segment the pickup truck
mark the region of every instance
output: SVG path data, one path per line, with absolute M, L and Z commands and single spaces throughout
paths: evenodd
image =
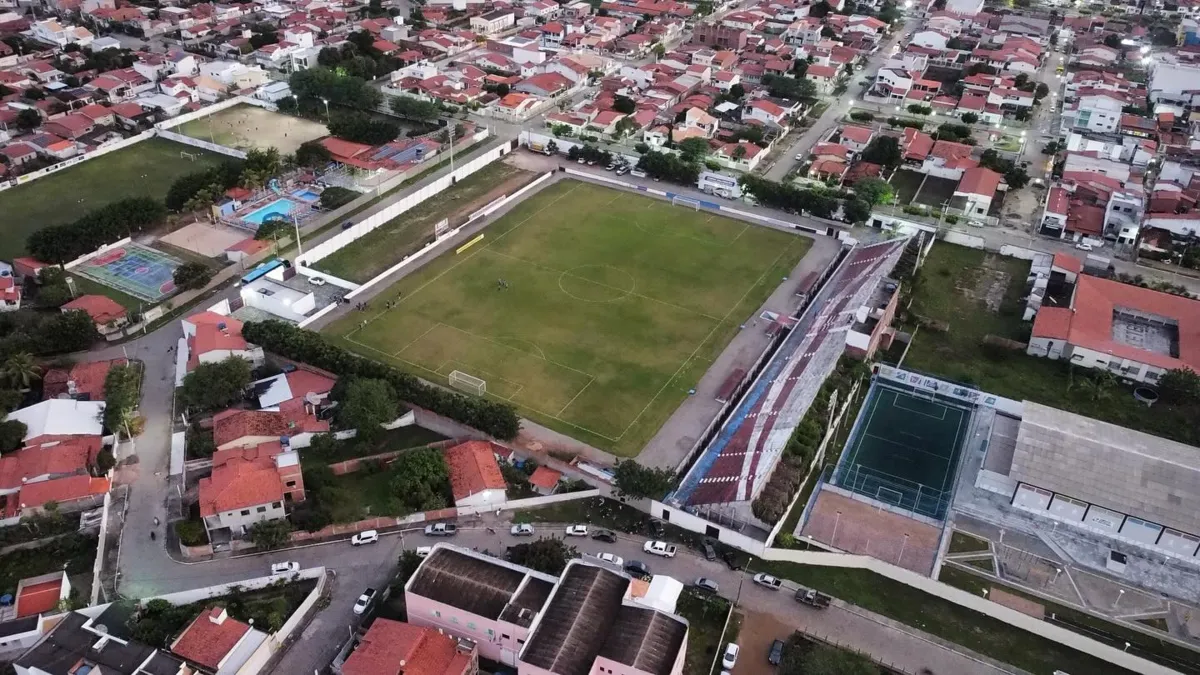
M 455 524 L 438 523 L 437 524 L 427 525 L 423 533 L 427 536 L 455 536 L 457 529 Z
M 794 598 L 801 603 L 819 609 L 824 609 L 830 605 L 832 598 L 813 589 L 798 589 Z
M 644 552 L 669 558 L 673 558 L 677 552 L 677 547 L 662 541 L 647 541 L 643 548 Z
M 771 590 L 778 590 L 781 586 L 781 580 L 773 576 L 763 573 L 754 574 L 753 582 L 758 585 L 762 586 Z

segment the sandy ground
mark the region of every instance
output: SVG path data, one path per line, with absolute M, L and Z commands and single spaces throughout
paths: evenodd
M 769 664 L 767 659 L 771 645 L 775 639 L 786 641 L 795 629 L 772 614 L 758 612 L 746 611 L 739 634 L 738 641 L 741 650 L 735 667 L 732 671 L 733 675 L 775 675 L 776 667 Z
M 250 233 L 219 225 L 215 226 L 204 222 L 194 222 L 166 235 L 161 237 L 162 241 L 186 250 L 191 251 L 203 256 L 216 258 L 233 245 L 251 237 Z
M 327 129 L 319 123 L 271 111 L 251 105 L 239 105 L 187 123 L 174 130 L 179 133 L 202 140 L 214 140 L 219 144 L 244 150 L 276 148 L 283 154 L 291 154 L 305 142 L 328 135 Z

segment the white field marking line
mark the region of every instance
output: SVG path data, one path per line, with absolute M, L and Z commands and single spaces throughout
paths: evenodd
M 925 450 L 917 446 L 910 445 L 884 436 L 869 433 L 865 433 L 863 438 L 871 438 L 884 443 L 901 448 L 910 453 L 919 453 L 940 459 L 948 462 L 949 458 L 941 455 L 938 453 Z
M 953 452 L 961 458 L 962 449 L 962 439 L 965 433 L 968 420 L 966 413 L 960 410 L 956 410 L 959 416 L 953 449 Z M 947 465 L 941 489 L 943 493 L 953 486 L 952 465 L 956 463 L 952 461 L 955 457 L 955 454 L 947 458 Z
M 571 399 L 558 411 L 557 415 L 561 415 L 595 380 L 594 376 L 577 392 L 575 396 Z
M 764 270 L 760 276 L 743 294 L 739 300 L 732 305 L 723 318 L 717 321 L 707 335 L 696 347 L 688 357 L 683 361 L 679 367 L 622 432 L 618 440 L 624 436 L 665 390 L 679 375 L 682 371 L 695 357 L 717 330 L 741 304 L 750 293 L 761 284 L 763 280 L 783 256 L 787 254 L 794 244 L 789 244 Z
M 519 263 L 571 278 L 575 278 L 600 287 L 625 293 L 630 297 L 634 297 L 675 309 L 680 311 L 699 316 L 715 321 L 724 320 L 697 310 L 677 305 L 670 302 L 661 300 L 632 291 L 595 281 L 579 275 L 573 274 L 569 271 L 562 271 L 547 265 L 494 250 L 488 250 L 490 254 L 504 257 Z
M 397 356 L 427 336 L 431 332 L 441 326 L 441 322 L 435 322 L 432 326 L 420 335 L 412 340 L 403 347 L 392 354 L 393 357 Z
M 709 246 L 726 246 L 733 243 L 741 234 L 728 242 L 702 238 L 688 233 L 677 233 L 655 230 L 643 225 L 640 220 L 635 220 L 634 224 L 637 229 L 652 236 L 680 238 L 685 238 Z M 667 203 L 652 200 L 645 208 L 651 210 L 656 208 L 669 209 L 663 215 L 673 220 L 676 207 L 672 207 Z M 706 224 L 719 216 L 713 213 L 701 223 Z M 662 204 L 668 204 L 665 208 Z M 747 223 L 744 227 L 750 227 Z
M 493 343 L 510 350 L 537 358 L 542 358 L 548 363 L 566 370 L 574 372 L 592 379 L 595 379 L 594 375 L 577 369 L 536 355 L 513 346 L 502 343 L 495 339 L 475 334 L 469 331 L 454 326 L 449 324 L 442 323 L 445 327 L 458 331 L 471 337 Z
M 914 409 L 908 408 L 900 404 L 897 392 L 892 405 L 892 407 L 903 411 L 924 416 L 941 421 L 945 421 L 946 417 L 946 412 L 949 407 L 931 400 L 931 404 L 941 407 L 941 417 L 936 417 L 931 414 Z
M 747 222 L 743 228 L 730 242 L 730 245 L 734 243 L 751 227 Z
M 862 436 L 857 439 L 858 441 L 852 450 L 851 455 L 847 458 L 851 467 L 856 464 L 862 465 L 857 460 L 862 444 L 862 438 L 868 435 L 868 431 L 873 423 L 873 418 L 880 404 L 881 395 L 877 395 L 871 402 L 871 409 L 866 424 L 863 428 Z
M 490 371 L 470 367 L 470 364 L 454 359 L 448 359 L 441 367 L 451 363 L 459 365 L 463 369 L 456 369 L 466 374 L 478 373 L 485 381 L 485 388 L 487 381 L 494 381 L 511 385 L 517 387 L 518 392 L 525 386 L 519 382 L 507 379 L 501 376 L 492 374 Z M 499 398 L 506 398 L 511 401 L 512 396 L 506 397 L 495 395 Z

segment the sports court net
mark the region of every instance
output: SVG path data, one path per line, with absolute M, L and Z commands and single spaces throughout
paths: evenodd
M 481 396 L 486 393 L 486 380 L 475 377 L 457 370 L 453 370 L 449 375 L 449 383 L 451 387 Z
M 673 195 L 671 199 L 673 205 L 693 208 L 693 209 L 698 211 L 701 205 L 698 200 L 691 198 L 677 195 Z

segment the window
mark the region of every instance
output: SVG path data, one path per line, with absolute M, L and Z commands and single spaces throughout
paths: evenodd
M 282 502 L 274 502 L 271 506 L 276 509 L 282 508 Z
M 510 640 L 511 638 L 511 636 L 507 634 L 502 634 L 501 637 L 505 640 Z
M 295 488 L 297 483 L 295 482 L 297 481 L 289 481 L 285 484 L 287 488 Z
M 468 629 L 473 631 L 477 630 L 477 625 L 473 622 L 468 621 L 467 623 L 467 627 Z
M 243 516 L 247 516 L 251 513 L 249 509 L 246 509 L 241 511 L 241 515 Z
M 451 623 L 458 625 L 459 621 L 457 617 L 457 616 L 451 617 Z
M 438 610 L 433 610 L 433 614 L 436 618 L 440 618 L 442 613 Z
M 257 513 L 264 513 L 268 510 L 266 506 L 260 506 L 258 507 L 257 508 Z

